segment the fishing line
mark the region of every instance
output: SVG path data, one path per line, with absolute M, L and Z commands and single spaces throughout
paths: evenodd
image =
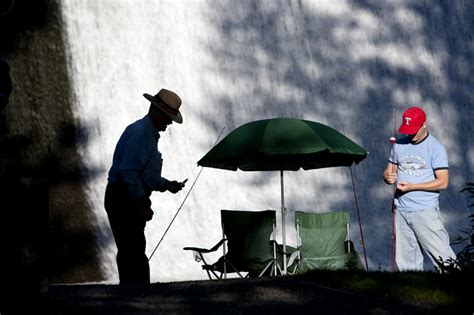
M 163 240 L 168 231 L 179 213 L 183 206 L 189 195 L 196 183 L 202 172 L 204 168 L 205 167 L 201 167 L 201 169 L 195 179 L 191 187 L 187 193 L 181 204 L 178 209 L 170 223 L 164 233 L 160 240 L 156 246 L 148 259 L 149 262 Z M 216 145 L 220 138 L 225 128 L 225 126 L 221 131 L 216 140 L 213 146 L 213 147 Z
M 356 193 L 354 176 L 352 170 L 352 166 L 353 165 L 349 166 L 352 184 L 353 192 L 355 200 L 356 210 L 356 214 L 359 226 L 360 233 L 361 237 L 361 244 L 364 254 L 366 269 L 368 272 L 368 264 L 366 248 L 364 239 L 362 226 L 359 208 L 358 198 Z M 344 126 L 341 124 L 343 132 L 344 136 L 345 134 Z
M 349 167 L 350 171 L 355 201 L 356 208 L 357 218 L 359 224 L 359 228 L 361 237 L 361 245 L 363 249 L 365 262 L 366 267 L 366 271 L 368 271 L 368 264 L 366 248 L 363 233 L 362 225 L 360 215 L 358 199 L 356 192 L 355 185 L 354 174 L 353 176 L 352 166 Z

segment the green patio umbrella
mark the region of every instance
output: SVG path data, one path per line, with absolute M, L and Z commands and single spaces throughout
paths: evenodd
M 283 250 L 286 251 L 285 219 L 286 210 L 284 202 L 284 184 L 283 171 L 288 170 L 296 171 L 302 168 L 306 170 L 313 169 L 343 166 L 350 166 L 363 160 L 367 155 L 367 151 L 339 132 L 323 124 L 317 122 L 292 118 L 275 118 L 255 121 L 243 125 L 233 130 L 197 162 L 199 166 L 230 170 L 236 171 L 238 169 L 245 171 L 280 171 L 281 187 L 282 232 Z M 284 254 L 284 272 L 286 275 L 286 258 Z

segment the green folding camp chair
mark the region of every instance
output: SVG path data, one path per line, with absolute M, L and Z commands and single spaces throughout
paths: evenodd
M 349 212 L 317 213 L 309 213 L 298 211 L 295 214 L 295 218 L 297 234 L 297 249 L 290 258 L 289 263 L 291 273 L 304 273 L 311 270 L 318 269 L 340 270 L 343 269 L 363 269 L 358 253 L 354 249 L 353 243 L 349 240 L 350 216 Z
M 191 247 L 185 247 L 184 250 L 189 250 L 193 251 L 196 261 L 203 263 L 202 267 L 207 273 L 210 279 L 218 279 L 227 278 L 227 273 L 237 273 L 241 278 L 250 277 L 259 277 L 264 275 L 268 275 L 272 276 L 281 273 L 281 269 L 277 262 L 276 255 L 275 232 L 276 212 L 272 210 L 258 211 L 221 210 L 221 220 L 223 237 L 215 246 L 210 249 Z M 223 256 L 214 263 L 209 265 L 205 259 L 204 254 L 214 252 L 222 246 L 223 250 Z

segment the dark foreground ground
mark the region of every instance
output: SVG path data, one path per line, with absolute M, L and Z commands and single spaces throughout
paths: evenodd
M 197 281 L 153 284 L 146 288 L 124 288 L 114 285 L 50 285 L 47 312 L 51 314 L 171 314 L 312 314 L 318 313 L 332 314 L 473 314 L 474 308 L 466 302 L 457 302 L 440 305 L 412 300 L 394 299 L 379 291 L 349 290 L 342 288 L 329 287 L 310 278 L 296 277 L 280 277 L 276 278 L 250 279 L 231 279 L 220 281 Z

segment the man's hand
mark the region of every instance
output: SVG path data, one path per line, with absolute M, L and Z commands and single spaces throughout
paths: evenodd
M 431 181 L 423 183 L 413 183 L 405 181 L 399 181 L 396 188 L 402 192 L 406 192 L 418 190 L 431 191 L 438 191 L 443 189 L 447 189 L 449 182 L 449 173 L 447 169 L 441 169 L 435 171 L 435 179 Z
M 412 190 L 412 186 L 414 186 L 410 183 L 405 181 L 402 181 L 397 183 L 397 189 L 401 191 L 402 192 L 407 192 Z
M 387 184 L 393 184 L 395 183 L 397 179 L 397 174 L 395 173 L 387 172 L 385 173 L 384 174 L 384 179 Z
M 383 174 L 384 179 L 385 183 L 389 184 L 391 185 L 396 183 L 397 177 L 397 173 L 398 169 L 396 165 L 389 162 Z
M 166 189 L 174 194 L 180 191 L 185 186 L 181 183 L 176 181 L 169 181 L 167 184 Z
M 149 221 L 152 220 L 154 213 L 154 212 L 149 206 L 145 211 L 144 215 L 145 221 Z
M 151 203 L 150 199 L 146 196 L 143 196 L 143 197 L 136 199 L 136 207 L 137 207 L 140 214 L 143 218 L 146 221 L 150 221 L 152 218 L 154 213 L 152 209 L 151 208 Z

